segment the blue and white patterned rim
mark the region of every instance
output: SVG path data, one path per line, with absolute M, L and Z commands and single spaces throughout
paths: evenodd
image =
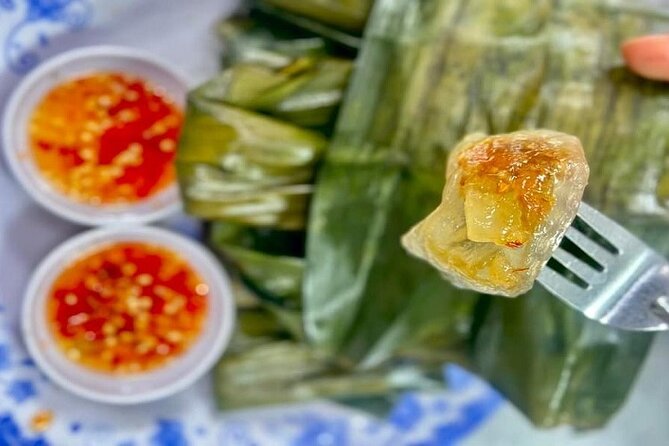
M 457 366 L 449 365 L 443 368 L 448 390 L 437 395 L 427 395 L 408 393 L 402 396 L 386 420 L 380 420 L 362 413 L 325 403 L 319 403 L 252 410 L 224 415 L 213 410 L 208 402 L 190 402 L 187 409 L 167 415 L 160 405 L 148 406 L 128 414 L 117 413 L 110 419 L 110 412 L 127 410 L 99 405 L 80 400 L 55 387 L 37 369 L 6 319 L 4 311 L 0 311 L 0 445 L 36 446 L 41 445 L 80 445 L 150 446 L 220 445 L 327 446 L 362 445 L 454 445 L 472 432 L 495 411 L 503 399 L 483 382 Z M 31 431 L 31 419 L 46 410 L 53 414 L 53 421 L 42 434 Z M 187 390 L 181 400 L 165 403 L 177 408 L 190 394 Z M 192 392 L 192 398 L 207 396 L 199 392 Z
M 87 0 L 0 0 L 0 14 L 11 13 L 19 17 L 16 22 L 12 24 L 5 36 L 2 46 L 2 53 L 6 66 L 12 71 L 18 74 L 23 74 L 36 65 L 40 60 L 40 50 L 48 45 L 51 37 L 59 34 L 84 28 L 91 20 L 93 13 L 93 8 L 91 2 Z

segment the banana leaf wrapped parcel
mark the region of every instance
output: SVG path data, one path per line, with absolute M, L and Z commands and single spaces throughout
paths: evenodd
M 617 49 L 622 39 L 665 25 L 668 20 L 633 1 L 468 0 L 455 2 L 435 0 L 377 0 L 367 22 L 363 42 L 352 73 L 330 82 L 322 69 L 327 51 L 305 65 L 295 53 L 283 58 L 297 69 L 265 62 L 234 61 L 221 76 L 191 94 L 179 156 L 180 181 L 188 212 L 213 222 L 210 243 L 240 274 L 240 329 L 232 350 L 221 359 L 215 379 L 221 408 L 325 397 L 340 401 L 373 399 L 377 403 L 398 390 L 435 388 L 435 371 L 444 360 L 454 360 L 485 378 L 537 426 L 549 427 L 566 424 L 585 430 L 603 426 L 626 400 L 651 343 L 651 334 L 618 331 L 586 319 L 537 286 L 511 301 L 453 287 L 426 263 L 407 255 L 399 238 L 440 202 L 447 155 L 465 135 L 478 132 L 491 134 L 543 128 L 575 135 L 582 141 L 591 174 L 584 200 L 620 222 L 668 256 L 669 176 L 669 87 L 640 79 L 622 68 Z M 308 107 L 294 114 L 281 105 L 304 88 L 336 85 L 345 98 L 337 115 L 337 104 L 311 122 Z M 303 67 L 325 80 L 290 83 Z M 232 390 L 241 384 L 266 389 L 245 397 Z M 409 366 L 412 378 L 399 384 L 389 377 Z M 333 135 L 323 121 L 337 119 Z M 263 373 L 264 364 L 272 364 L 276 373 Z
M 230 65 L 218 76 L 191 92 L 188 97 L 186 123 L 181 137 L 178 164 L 181 187 L 187 213 L 206 219 L 220 219 L 255 226 L 268 226 L 286 229 L 299 229 L 304 227 L 307 198 L 311 191 L 315 167 L 327 144 L 326 134 L 334 119 L 352 68 L 352 61 L 328 55 L 324 39 L 297 32 L 281 34 L 281 43 L 275 40 L 278 33 L 265 33 L 259 25 L 247 20 L 235 19 L 222 25 L 220 32 L 231 40 Z

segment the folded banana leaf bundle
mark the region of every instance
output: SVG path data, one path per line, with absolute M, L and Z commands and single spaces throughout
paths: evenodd
M 291 229 L 303 228 L 307 198 L 311 191 L 315 167 L 327 143 L 326 135 L 331 127 L 351 71 L 353 61 L 328 55 L 326 39 L 303 32 L 272 32 L 252 21 L 236 19 L 222 25 L 219 31 L 230 45 L 229 65 L 222 73 L 189 94 L 185 125 L 180 142 L 178 168 L 186 211 L 203 219 L 220 219 L 245 224 Z
M 240 272 L 240 328 L 233 350 L 219 363 L 216 385 L 222 408 L 324 397 L 382 407 L 382 399 L 406 388 L 434 388 L 437 366 L 446 359 L 457 361 L 487 379 L 538 426 L 566 424 L 585 429 L 602 426 L 625 401 L 652 340 L 652 335 L 614 330 L 583 318 L 538 287 L 515 299 L 492 298 L 452 287 L 427 265 L 406 255 L 399 244 L 400 236 L 439 203 L 447 153 L 467 132 L 503 133 L 525 128 L 548 128 L 577 135 L 583 141 L 592 173 L 585 199 L 669 255 L 669 241 L 662 236 L 669 226 L 669 126 L 669 87 L 638 78 L 623 69 L 617 50 L 621 40 L 667 24 L 666 15 L 630 1 L 467 0 L 376 0 L 352 76 L 330 77 L 322 70 L 329 51 L 299 42 L 310 54 L 276 50 L 290 44 L 262 47 L 285 58 L 236 58 L 220 77 L 191 94 L 179 157 L 182 189 L 189 213 L 217 222 L 211 225 L 211 245 Z M 302 91 L 318 92 L 335 86 L 346 95 L 331 139 L 324 115 L 331 121 L 337 116 L 334 103 L 327 114 L 316 100 L 312 122 L 308 105 L 298 113 L 286 112 L 285 102 Z M 246 396 L 233 392 L 241 383 L 264 390 Z M 290 83 L 303 67 L 318 80 Z M 411 376 L 399 385 L 391 376 Z M 400 373 L 408 366 L 413 374 Z

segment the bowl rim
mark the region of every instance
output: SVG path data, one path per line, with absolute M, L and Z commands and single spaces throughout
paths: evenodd
M 19 119 L 17 115 L 24 99 L 38 82 L 60 67 L 79 60 L 104 56 L 145 62 L 170 76 L 183 87 L 184 92 L 187 92 L 189 84 L 185 76 L 161 59 L 143 50 L 130 47 L 111 45 L 96 45 L 77 48 L 60 53 L 42 62 L 26 75 L 12 91 L 4 107 L 3 120 L 1 128 L 4 157 L 13 176 L 30 197 L 47 210 L 66 220 L 86 226 L 102 226 L 118 224 L 119 216 L 114 214 L 106 214 L 102 205 L 99 216 L 91 217 L 57 203 L 50 196 L 35 188 L 31 180 L 32 176 L 21 167 L 22 160 L 18 149 L 14 147 L 13 140 Z M 123 224 L 150 223 L 164 219 L 180 211 L 182 207 L 176 182 L 160 193 L 173 193 L 174 197 L 169 203 L 156 209 L 142 212 L 133 212 L 123 215 Z
M 194 240 L 173 231 L 151 226 L 131 225 L 94 228 L 78 234 L 61 243 L 44 258 L 35 269 L 24 292 L 20 318 L 21 333 L 29 354 L 41 371 L 58 386 L 88 400 L 117 405 L 141 404 L 168 397 L 188 387 L 204 375 L 212 368 L 229 345 L 236 323 L 236 310 L 230 281 L 225 270 L 215 256 Z M 34 326 L 39 290 L 45 283 L 50 273 L 56 269 L 61 271 L 68 265 L 62 261 L 72 257 L 81 257 L 89 251 L 110 242 L 121 242 L 125 236 L 133 240 L 145 236 L 149 242 L 179 253 L 179 247 L 186 247 L 201 259 L 197 261 L 184 256 L 196 270 L 207 269 L 218 272 L 212 275 L 215 279 L 215 283 L 209 283 L 212 298 L 221 299 L 221 325 L 209 323 L 199 336 L 204 336 L 207 330 L 215 331 L 214 341 L 186 373 L 179 375 L 166 385 L 147 391 L 128 394 L 112 394 L 91 389 L 75 380 L 70 380 L 66 374 L 60 372 L 43 352 L 39 344 Z M 132 379 L 146 374 L 118 375 L 108 374 L 109 378 L 117 381 L 124 378 Z M 183 355 L 171 360 L 172 364 L 184 359 Z M 94 372 L 79 365 L 81 372 Z M 152 237 L 161 238 L 160 243 L 150 239 Z M 98 376 L 104 378 L 106 374 L 101 371 Z M 162 370 L 159 366 L 154 372 Z M 63 353 L 58 353 L 68 360 Z

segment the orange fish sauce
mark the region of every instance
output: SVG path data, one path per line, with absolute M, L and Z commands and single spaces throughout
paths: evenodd
M 197 273 L 176 253 L 158 246 L 136 242 L 119 242 L 99 249 L 77 260 L 65 268 L 54 282 L 47 300 L 47 320 L 58 344 L 68 358 L 89 368 L 105 372 L 125 374 L 151 370 L 184 353 L 196 340 L 201 332 L 206 317 L 209 288 Z
M 158 90 L 142 79 L 114 72 L 99 72 L 63 82 L 47 93 L 36 106 L 29 121 L 29 138 L 31 155 L 38 169 L 51 185 L 70 198 L 79 202 L 96 205 L 134 203 L 158 193 L 175 182 L 174 161 L 177 141 L 182 123 L 182 114 L 179 108 Z

